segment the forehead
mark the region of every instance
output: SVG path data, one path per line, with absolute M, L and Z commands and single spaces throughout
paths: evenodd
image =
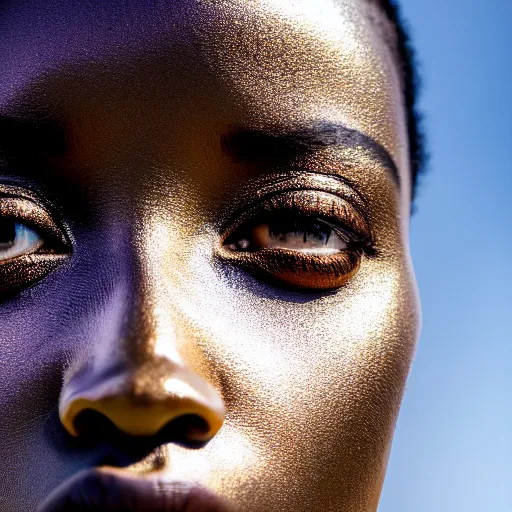
M 136 97 L 143 103 L 155 82 L 168 89 L 168 107 L 187 111 L 187 101 L 192 109 L 200 88 L 211 103 L 239 106 L 246 124 L 265 129 L 297 124 L 330 122 L 359 130 L 383 146 L 393 158 L 402 175 L 403 195 L 408 198 L 408 168 L 407 145 L 400 83 L 391 53 L 372 26 L 366 13 L 366 2 L 361 0 L 186 0 L 147 2 L 143 0 L 70 2 L 63 0 L 21 0 L 4 3 L 0 18 L 0 68 L 4 71 L 0 87 L 0 111 L 5 112 L 26 104 L 27 91 L 31 91 L 28 110 L 65 110 L 85 100 L 79 92 L 107 86 L 113 94 L 130 85 L 143 84 L 145 93 Z M 160 107 L 166 108 L 161 94 L 156 94 Z M 59 90 L 47 90 L 59 83 Z M 212 116 L 223 114 L 210 109 Z M 64 74 L 73 80 L 61 80 Z

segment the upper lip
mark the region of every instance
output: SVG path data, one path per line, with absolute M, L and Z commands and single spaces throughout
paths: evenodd
M 191 483 L 175 481 L 168 482 L 152 477 L 137 477 L 123 473 L 119 470 L 103 468 L 98 468 L 83 471 L 66 481 L 55 490 L 39 505 L 37 512 L 54 512 L 119 511 L 170 512 L 233 512 L 234 508 L 210 491 Z

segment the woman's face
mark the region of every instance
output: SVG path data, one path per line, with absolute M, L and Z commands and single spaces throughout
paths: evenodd
M 419 310 L 408 245 L 410 183 L 407 136 L 398 65 L 369 6 L 361 0 L 244 0 L 108 1 L 22 0 L 3 3 L 0 13 L 0 274 L 1 278 L 0 389 L 0 511 L 31 512 L 55 489 L 56 502 L 71 492 L 67 480 L 83 470 L 94 485 L 108 473 L 114 482 L 153 483 L 161 490 L 200 485 L 245 511 L 374 511 L 377 505 L 395 421 L 417 338 Z

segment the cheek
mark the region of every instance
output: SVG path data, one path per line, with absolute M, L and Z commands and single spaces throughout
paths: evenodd
M 0 405 L 10 411 L 6 416 L 12 423 L 0 422 L 0 434 L 5 427 L 12 446 L 16 445 L 18 435 L 25 442 L 27 436 L 41 424 L 33 418 L 43 421 L 50 412 L 55 410 L 62 385 L 62 375 L 75 355 L 88 350 L 92 340 L 115 336 L 116 329 L 112 323 L 119 322 L 122 317 L 121 307 L 127 292 L 125 284 L 122 254 L 126 252 L 124 246 L 115 243 L 115 238 L 107 232 L 99 236 L 95 234 L 84 240 L 84 245 L 92 249 L 76 253 L 73 264 L 65 265 L 34 286 L 9 299 L 4 298 L 0 304 L 0 320 L 2 327 L 0 335 L 0 359 L 2 366 L 0 373 Z
M 271 473 L 277 476 L 276 481 L 287 481 L 290 500 L 294 495 L 300 509 L 320 496 L 325 497 L 325 489 L 334 484 L 336 491 L 330 498 L 346 504 L 358 494 L 378 496 L 393 429 L 415 346 L 418 327 L 418 308 L 414 278 L 405 261 L 383 259 L 365 260 L 355 278 L 335 293 L 322 295 L 306 295 L 272 288 L 235 269 L 223 268 L 218 272 L 198 258 L 191 257 L 194 274 L 201 279 L 178 294 L 181 312 L 191 323 L 209 360 L 217 368 L 228 410 L 226 425 L 214 442 L 206 448 L 208 464 L 216 468 L 215 473 L 203 472 L 208 485 L 224 488 L 222 492 L 239 494 L 240 489 L 233 489 L 233 471 L 260 501 L 280 495 L 280 486 L 269 485 L 261 497 L 261 486 L 251 484 Z M 223 445 L 239 455 L 239 468 L 222 461 Z M 311 474 L 322 475 L 321 480 L 311 478 Z
M 414 279 L 405 265 L 392 262 L 366 259 L 361 265 L 358 273 L 348 284 L 332 293 L 318 294 L 297 293 L 269 286 L 236 269 L 223 267 L 220 274 L 207 265 L 200 270 L 201 281 L 178 293 L 179 310 L 198 330 L 203 348 L 230 370 L 238 369 L 240 376 L 257 384 L 255 392 L 274 402 L 276 406 L 286 407 L 299 389 L 306 389 L 309 397 L 315 390 L 316 382 L 323 383 L 326 375 L 333 386 L 340 386 L 340 377 L 352 375 L 350 382 L 354 383 L 353 377 L 360 374 L 362 383 L 373 373 L 383 374 L 391 363 L 401 366 L 403 371 L 407 372 L 414 349 L 418 324 L 417 311 L 418 307 Z M 283 391 L 292 391 L 291 397 Z M 234 380 L 238 380 L 236 374 L 232 374 Z

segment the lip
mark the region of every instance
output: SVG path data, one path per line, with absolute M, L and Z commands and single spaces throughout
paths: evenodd
M 154 512 L 234 512 L 233 507 L 210 491 L 199 486 L 187 482 L 173 481 L 169 482 L 153 477 L 147 477 L 143 478 L 125 474 L 113 468 L 96 468 L 89 470 L 82 471 L 66 481 L 54 490 L 37 508 L 37 512 L 76 512 L 97 511 L 108 512 L 112 511 L 125 512 L 135 511 Z

